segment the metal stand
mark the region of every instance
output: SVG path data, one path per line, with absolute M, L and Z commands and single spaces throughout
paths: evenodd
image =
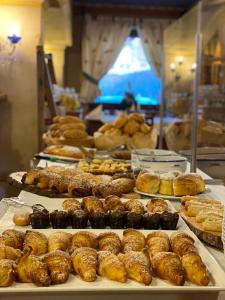
M 164 123 L 165 105 L 165 93 L 164 89 L 165 85 L 165 48 L 163 52 L 162 50 L 161 59 L 161 72 L 162 90 L 162 94 L 160 108 L 160 120 L 159 137 L 159 149 L 163 149 L 163 131 Z M 164 47 L 163 45 L 162 47 Z

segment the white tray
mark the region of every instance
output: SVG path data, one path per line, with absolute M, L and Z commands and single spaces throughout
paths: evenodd
M 77 162 L 81 160 L 82 159 L 77 159 L 72 157 L 62 156 L 52 154 L 48 154 L 43 152 L 40 152 L 38 155 L 43 158 L 50 158 L 50 159 L 52 158 L 57 160 L 61 160 L 71 162 Z
M 13 286 L 5 288 L 0 288 L 0 293 L 15 293 L 24 292 L 29 293 L 46 292 L 44 293 L 53 292 L 82 292 L 86 293 L 93 292 L 99 293 L 114 292 L 120 293 L 125 292 L 129 293 L 136 292 L 144 292 L 148 293 L 153 292 L 175 292 L 173 293 L 182 292 L 201 292 L 206 291 L 210 292 L 215 291 L 225 290 L 225 274 L 224 272 L 213 257 L 192 232 L 188 231 L 186 232 L 195 240 L 195 244 L 203 261 L 207 267 L 212 277 L 212 281 L 210 285 L 206 287 L 197 286 L 189 282 L 185 282 L 185 286 L 175 286 L 166 281 L 153 277 L 152 283 L 148 286 L 145 286 L 132 280 L 128 280 L 126 284 L 108 280 L 102 277 L 98 277 L 96 281 L 91 283 L 85 282 L 80 279 L 78 275 L 70 275 L 69 279 L 66 283 L 47 287 L 38 287 L 30 283 L 14 283 Z M 36 230 L 48 235 L 56 230 L 47 229 L 45 230 Z M 80 231 L 73 229 L 61 230 L 62 231 L 73 233 Z M 99 233 L 106 232 L 106 230 L 88 230 L 97 234 Z M 116 232 L 122 237 L 123 230 L 109 230 Z M 141 231 L 146 235 L 153 231 Z M 169 235 L 175 231 L 166 231 Z

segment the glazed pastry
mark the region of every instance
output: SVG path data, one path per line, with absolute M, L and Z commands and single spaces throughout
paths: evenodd
M 116 233 L 112 232 L 104 232 L 106 233 L 99 234 L 98 239 L 99 246 L 99 250 L 104 251 L 109 251 L 117 255 L 121 250 L 121 242 L 119 237 Z
M 71 176 L 64 176 L 57 174 L 55 174 L 51 179 L 49 182 L 49 187 L 50 189 L 55 191 L 59 193 L 66 193 L 68 192 L 68 188 L 70 184 L 73 180 L 73 177 Z
M 162 213 L 166 211 L 168 211 L 168 206 L 167 202 L 163 199 L 159 198 L 154 198 L 150 200 L 149 200 L 146 206 L 148 211 L 148 212 L 153 213 Z
M 44 209 L 40 210 L 36 209 L 36 211 L 35 209 L 31 215 L 30 213 L 30 222 L 33 229 L 41 229 L 48 228 L 50 225 L 50 221 L 49 214 L 48 210 Z
M 72 265 L 70 256 L 69 254 L 65 252 L 60 250 L 56 250 L 48 253 L 44 255 L 43 260 L 43 262 L 47 265 L 49 272 L 50 277 L 53 284 L 59 284 L 63 283 L 67 281 L 69 277 L 69 275 L 72 269 Z
M 113 195 L 109 195 L 109 196 L 105 198 L 104 203 L 105 212 L 106 211 L 124 211 L 124 205 L 118 196 Z
M 97 277 L 96 275 L 97 269 L 97 252 L 95 249 L 87 247 L 82 247 L 75 250 L 72 255 L 72 261 L 73 267 L 75 272 L 80 275 L 80 276 L 84 281 L 91 282 L 95 281 Z
M 24 251 L 29 250 L 31 250 L 31 254 L 36 255 L 40 255 L 45 254 L 48 250 L 48 240 L 46 236 L 42 233 L 35 231 L 27 230 L 25 236 L 23 248 Z
M 33 183 L 35 184 L 37 188 L 42 189 L 48 189 L 50 180 L 55 176 L 54 174 L 50 172 L 45 169 L 43 170 L 37 174 L 35 178 L 34 179 Z
M 15 225 L 20 226 L 28 226 L 30 223 L 30 213 L 27 211 L 23 211 L 19 212 L 19 211 L 15 213 L 13 217 L 13 221 Z
M 92 196 L 88 196 L 90 197 L 84 197 L 82 201 L 82 207 L 86 212 L 90 213 L 98 211 L 100 212 L 104 212 L 103 205 L 102 201 L 98 199 L 99 198 Z
M 146 173 L 140 173 L 137 178 L 136 182 L 136 186 L 137 190 L 150 194 L 155 194 L 159 192 L 160 178 L 158 174 L 152 173 L 144 172 Z
M 0 259 L 0 287 L 7 287 L 12 285 L 14 281 L 14 277 L 13 266 L 14 261 L 7 259 Z
M 20 282 L 28 283 L 32 282 L 38 286 L 49 286 L 51 282 L 50 276 L 48 274 L 48 270 L 47 266 L 42 260 L 40 257 L 30 254 L 30 250 L 26 251 L 25 251 L 24 255 L 20 258 L 14 268 L 15 270 L 16 275 Z
M 183 232 L 176 232 L 178 233 L 173 233 L 170 237 L 171 246 L 174 253 L 175 253 L 181 257 L 190 252 L 197 252 L 197 250 L 194 244 L 194 241 L 190 236 Z
M 148 285 L 152 282 L 152 277 L 150 271 L 150 261 L 146 254 L 142 252 L 136 251 L 129 251 L 131 252 L 127 252 L 124 254 L 120 253 L 118 257 L 123 262 L 129 278 L 141 283 Z
M 77 177 L 73 179 L 68 186 L 68 191 L 70 196 L 81 197 L 91 196 L 92 194 L 92 185 L 88 178 L 77 178 Z M 89 175 L 91 175 L 90 173 Z M 92 176 L 94 176 L 93 174 Z
M 80 231 L 76 233 L 72 236 L 72 248 L 88 247 L 92 248 L 97 249 L 98 243 L 97 235 L 91 232 L 85 231 Z
M 109 222 L 109 226 L 113 229 L 122 229 L 124 226 L 124 212 L 117 210 L 113 211 L 110 211 L 108 216 Z
M 140 231 L 133 229 L 127 229 L 123 231 L 123 238 L 122 240 L 123 252 L 136 251 L 141 251 L 144 249 L 145 245 L 145 237 Z
M 146 229 L 152 230 L 153 229 L 155 230 L 159 228 L 160 224 L 160 220 L 161 218 L 160 214 L 156 213 L 145 213 L 143 216 L 142 220 L 143 228 Z
M 196 190 L 197 194 L 199 193 L 203 193 L 205 190 L 205 183 L 203 179 L 199 174 L 194 173 L 190 173 L 188 174 L 184 174 L 185 178 L 190 178 L 194 180 L 196 184 Z
M 18 259 L 21 255 L 22 254 L 21 250 L 13 248 L 9 246 L 7 246 L 3 244 L 1 244 L 0 247 L 0 257 L 1 261 L 3 259 L 15 260 Z
M 33 169 L 24 174 L 21 181 L 23 181 L 21 182 L 28 185 L 32 185 L 34 182 L 34 180 L 39 173 L 40 173 L 41 169 Z
M 67 212 L 63 211 L 60 211 L 56 210 L 51 213 L 50 212 L 50 217 L 51 223 L 53 228 L 57 229 L 62 228 L 60 229 L 67 228 L 69 225 L 69 216 Z
M 175 285 L 180 286 L 184 285 L 185 280 L 185 276 L 181 261 L 179 257 L 179 256 L 174 253 L 170 252 L 160 252 L 156 254 L 151 258 L 152 267 L 154 274 L 160 278 L 166 280 L 170 281 L 171 283 Z
M 70 223 L 71 223 L 72 228 L 77 229 L 83 229 L 87 227 L 88 225 L 88 214 L 83 210 L 73 210 L 69 212 Z
M 68 212 L 72 210 L 79 210 L 81 209 L 81 205 L 80 201 L 76 200 L 78 199 L 72 198 L 68 198 L 70 199 L 66 199 L 64 200 L 62 205 L 63 209 L 64 210 Z
M 140 229 L 142 225 L 142 214 L 140 213 L 135 212 L 131 211 L 132 212 L 127 212 L 125 215 L 125 227 L 130 228 Z
M 0 244 L 3 244 L 7 246 L 13 247 L 13 248 L 22 250 L 25 234 L 22 232 L 12 229 L 8 229 L 4 231 L 0 237 Z
M 137 199 L 131 199 L 125 202 L 125 209 L 129 211 L 131 211 L 142 214 L 144 213 L 144 205 Z
M 197 193 L 197 187 L 196 183 L 194 179 L 186 176 L 187 175 L 179 175 L 178 177 L 173 180 L 173 185 L 174 195 L 177 196 L 191 195 L 196 195 Z
M 202 222 L 202 226 L 203 230 L 207 231 L 222 232 L 222 223 L 223 219 L 221 218 L 215 217 L 217 218 L 213 217 L 209 217 L 207 218 Z
M 108 251 L 99 251 L 98 254 L 98 274 L 101 276 L 111 280 L 116 281 L 123 283 L 127 282 L 127 273 L 124 265 L 119 259 L 116 255 Z
M 179 218 L 179 214 L 177 212 L 173 213 L 169 212 L 165 212 L 161 214 L 160 225 L 161 223 L 161 228 L 164 230 L 174 230 L 176 229 Z
M 48 238 L 48 252 L 50 252 L 58 250 L 67 251 L 71 246 L 72 238 L 72 234 L 66 232 L 62 232 L 58 231 L 50 234 Z
M 206 267 L 202 261 L 201 257 L 195 252 L 188 252 L 190 253 L 184 255 L 181 259 L 183 268 L 184 268 L 185 274 L 186 279 L 190 281 L 195 284 L 202 286 L 206 286 L 208 285 L 210 281 L 210 277 Z
M 107 224 L 107 214 L 103 212 L 99 211 L 93 211 L 93 212 L 89 214 L 89 221 L 92 228 L 99 229 L 105 228 Z
M 167 234 L 164 233 L 159 231 L 155 231 L 147 235 L 146 240 L 146 244 L 147 244 L 150 256 L 152 257 L 156 254 L 160 252 L 166 252 L 170 251 L 170 242 Z

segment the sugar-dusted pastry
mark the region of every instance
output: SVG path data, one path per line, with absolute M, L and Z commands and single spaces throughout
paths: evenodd
M 0 244 L 4 244 L 4 245 L 12 247 L 16 249 L 20 249 L 22 250 L 24 239 L 25 235 L 24 232 L 19 231 L 14 229 L 8 229 L 4 231 L 3 231 L 1 236 L 0 237 Z
M 153 213 L 162 213 L 166 211 L 168 211 L 168 206 L 167 202 L 163 199 L 159 198 L 154 198 L 150 199 L 146 205 L 148 212 Z
M 173 179 L 175 178 L 172 174 L 168 173 L 164 173 L 166 174 L 161 174 L 160 177 L 160 182 L 159 193 L 163 195 L 168 195 L 172 196 L 174 194 L 173 189 Z
M 94 212 L 99 211 L 103 212 L 104 211 L 103 206 L 103 202 L 101 200 L 94 196 L 87 196 L 89 197 L 84 197 L 82 201 L 82 207 L 86 212 L 90 213 Z
M 186 280 L 190 281 L 195 284 L 202 286 L 206 286 L 208 285 L 210 281 L 210 277 L 206 267 L 202 261 L 201 257 L 195 252 L 190 252 L 186 254 L 181 258 L 183 268 L 184 268 Z
M 49 286 L 51 282 L 50 275 L 49 277 L 48 271 L 47 264 L 43 262 L 41 258 L 37 256 L 30 254 L 30 250 L 26 250 L 23 256 L 19 258 L 16 265 L 14 267 L 16 275 L 20 282 L 28 283 L 32 282 L 38 286 Z
M 42 233 L 35 231 L 27 230 L 25 236 L 23 248 L 24 251 L 31 249 L 31 254 L 36 255 L 40 255 L 45 254 L 48 250 L 48 240 L 46 236 Z
M 149 253 L 151 257 L 160 252 L 166 252 L 170 251 L 170 243 L 168 235 L 163 232 L 159 231 L 155 231 L 147 235 L 146 240 L 146 244 L 148 247 Z
M 149 257 L 146 256 L 148 255 L 144 253 L 139 251 L 129 251 L 131 252 L 127 252 L 124 254 L 120 253 L 118 257 L 124 264 L 129 278 L 137 281 L 146 285 L 150 284 L 152 280 L 152 277 L 150 271 L 150 262 Z
M 67 251 L 71 246 L 72 238 L 72 234 L 65 232 L 64 232 L 57 231 L 52 233 L 48 236 L 48 252 L 50 252 L 58 250 Z
M 116 281 L 123 283 L 127 282 L 127 273 L 124 265 L 116 255 L 111 252 L 107 251 L 99 251 L 98 254 L 98 274 L 101 276 L 111 280 Z
M 67 157 L 71 157 L 75 159 L 81 159 L 85 158 L 85 156 L 78 148 L 61 145 L 51 145 L 44 149 L 43 153 L 49 154 Z M 76 126 L 74 123 L 68 124 L 66 124 L 67 127 L 69 125 L 70 128 L 74 128 L 74 124 L 76 127 L 76 128 L 85 129 L 85 125 L 82 123 L 77 123 Z M 65 125 L 62 125 L 61 128 L 61 130 L 65 131 Z
M 194 244 L 194 240 L 187 234 L 186 233 L 181 231 L 180 233 L 179 231 L 174 233 L 170 236 L 170 238 L 171 246 L 174 253 L 175 253 L 181 257 L 190 252 L 197 252 L 197 250 Z
M 97 235 L 91 232 L 85 231 L 77 231 L 72 237 L 72 248 L 88 247 L 96 249 L 98 245 L 98 242 Z
M 104 207 L 106 211 L 124 211 L 124 205 L 118 196 L 112 195 L 110 195 L 106 197 L 104 201 Z
M 26 173 L 23 175 L 21 182 L 22 180 L 22 183 L 29 185 L 32 185 L 34 183 L 34 179 L 37 177 L 41 170 L 39 169 L 32 169 L 30 170 Z
M 170 252 L 160 252 L 156 254 L 151 258 L 152 267 L 154 274 L 160 278 L 166 280 L 170 281 L 173 284 L 178 286 L 182 286 L 184 284 L 185 280 L 185 276 L 184 269 L 183 269 L 181 261 L 178 255 L 174 253 Z
M 53 228 L 56 229 L 64 229 L 68 227 L 69 225 L 69 216 L 68 212 L 64 211 L 54 210 L 54 211 L 50 213 L 50 220 Z
M 109 251 L 115 254 L 118 254 L 121 250 L 121 242 L 119 237 L 116 233 L 112 232 L 105 232 L 98 235 L 99 250 L 104 251 Z
M 141 251 L 144 249 L 145 245 L 145 237 L 140 231 L 133 229 L 127 229 L 123 231 L 123 238 L 122 240 L 123 252 L 136 251 Z
M 15 212 L 15 214 L 13 216 L 13 221 L 15 225 L 20 226 L 28 226 L 30 223 L 30 212 L 26 211 L 22 210 L 24 211 L 19 211 Z
M 13 265 L 14 261 L 9 259 L 0 259 L 0 287 L 7 287 L 12 285 L 14 281 L 14 276 Z
M 68 188 L 72 181 L 73 181 L 73 177 L 71 176 L 67 176 L 60 174 L 54 174 L 54 176 L 52 176 L 49 182 L 49 189 L 56 191 L 54 192 L 62 193 L 66 193 L 68 192 Z
M 47 265 L 49 272 L 50 277 L 53 284 L 59 284 L 63 283 L 67 281 L 69 277 L 69 275 L 72 269 L 72 265 L 71 258 L 69 254 L 63 251 L 59 250 L 55 250 L 44 255 L 43 258 L 43 262 Z
M 88 225 L 88 213 L 83 210 L 73 210 L 69 212 L 70 223 L 72 227 L 72 228 L 77 229 L 83 229 L 87 227 Z
M 92 185 L 89 179 L 87 178 L 77 177 L 70 181 L 70 182 L 67 189 L 70 196 L 73 197 L 82 197 L 91 196 L 92 194 Z M 92 175 L 90 174 L 85 174 L 88 175 Z M 94 176 L 93 174 L 92 176 Z
M 184 174 L 183 174 L 181 175 L 180 175 L 176 178 L 173 181 L 173 188 L 174 194 L 175 196 L 196 195 L 197 193 L 197 187 L 196 183 L 194 179 L 190 177 L 188 177 Z
M 130 199 L 125 202 L 125 210 L 131 211 L 144 214 L 144 205 L 137 199 Z
M 15 260 L 19 258 L 22 254 L 21 250 L 13 248 L 9 246 L 7 246 L 3 244 L 1 244 L 0 247 L 0 259 L 4 259 Z
M 62 204 L 62 206 L 63 210 L 64 210 L 68 212 L 72 210 L 77 210 L 81 209 L 81 205 L 80 201 L 75 198 L 68 198 L 70 199 L 65 199 Z
M 87 247 L 82 247 L 75 250 L 72 255 L 72 261 L 73 267 L 75 272 L 80 275 L 80 276 L 84 281 L 91 282 L 96 280 L 97 276 L 96 277 L 97 269 L 97 261 L 98 255 L 97 257 L 97 252 L 95 249 Z
M 160 180 L 160 178 L 158 174 L 152 173 L 144 172 L 146 173 L 140 173 L 137 178 L 136 183 L 136 187 L 139 191 L 151 194 L 155 194 L 159 192 Z

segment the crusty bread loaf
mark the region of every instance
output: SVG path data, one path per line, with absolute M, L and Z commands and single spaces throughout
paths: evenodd
M 154 194 L 158 193 L 159 189 L 160 181 L 160 177 L 156 174 L 146 173 L 142 173 L 138 175 L 136 182 L 136 186 L 137 190 L 138 190 L 145 193 Z

